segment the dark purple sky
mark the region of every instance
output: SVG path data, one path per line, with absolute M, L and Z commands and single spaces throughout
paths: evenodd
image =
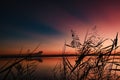
M 40 49 L 46 52 L 60 52 L 62 49 L 65 40 L 67 40 L 69 44 L 70 40 L 71 42 L 70 30 L 72 29 L 79 33 L 79 36 L 82 41 L 83 39 L 87 29 L 92 27 L 96 25 L 97 25 L 98 31 L 104 36 L 112 38 L 116 33 L 120 31 L 120 1 L 118 0 L 67 0 L 36 0 L 11 0 L 9 1 L 5 0 L 5 1 L 0 2 L 0 38 L 1 36 L 0 43 L 0 54 L 4 53 L 11 52 L 9 53 L 19 52 L 21 47 L 22 49 L 23 47 L 23 52 L 28 50 L 26 49 L 31 49 L 35 48 L 39 43 L 40 45 Z

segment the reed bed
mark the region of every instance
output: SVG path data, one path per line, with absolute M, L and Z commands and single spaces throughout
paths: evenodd
M 35 75 L 37 74 L 35 73 L 37 65 L 35 61 L 29 61 L 29 58 L 30 60 L 32 53 L 39 47 L 37 46 L 30 55 L 23 58 L 18 58 L 11 60 L 10 60 L 7 62 L 1 67 L 0 68 L 0 80 L 39 80 L 39 77 Z
M 118 32 L 116 35 L 114 39 L 110 39 L 111 43 L 107 46 L 104 46 L 104 42 L 108 41 L 109 39 L 104 39 L 100 37 L 97 33 L 96 27 L 95 26 L 92 30 L 92 32 L 87 31 L 85 38 L 83 43 L 80 42 L 78 35 L 77 36 L 73 30 L 71 30 L 72 36 L 72 40 L 70 44 L 66 44 L 66 42 L 65 41 L 63 55 L 65 52 L 65 48 L 68 47 L 75 48 L 76 52 L 77 50 L 78 57 L 76 57 L 75 64 L 72 64 L 67 57 L 63 57 L 63 60 L 58 67 L 55 67 L 54 72 L 53 80 L 120 80 L 120 74 L 119 76 L 120 67 L 120 63 L 119 56 L 111 56 L 111 54 L 117 54 L 116 50 L 119 46 L 118 45 Z M 88 56 L 90 54 L 94 54 L 98 56 Z
M 77 55 L 74 61 L 74 64 L 65 56 L 62 57 L 62 61 L 56 65 L 52 71 L 51 70 L 52 76 L 52 78 L 47 78 L 45 79 L 52 80 L 120 80 L 120 74 L 119 76 L 120 70 L 120 59 L 119 55 L 114 55 L 112 54 L 117 54 L 119 53 L 115 50 L 119 48 L 118 41 L 118 32 L 116 35 L 114 39 L 105 39 L 101 37 L 100 36 L 97 32 L 96 27 L 93 27 L 90 32 L 88 30 L 87 32 L 83 43 L 81 43 L 79 38 L 77 34 L 72 30 L 71 31 L 72 36 L 72 40 L 70 44 L 64 43 L 64 46 L 62 54 L 64 55 L 67 47 L 70 47 L 75 49 Z M 20 59 L 16 59 L 12 62 L 8 61 L 6 64 L 1 67 L 0 68 L 0 80 L 40 80 L 39 76 L 36 76 L 35 72 L 36 70 L 36 66 L 37 66 L 36 62 L 32 62 L 26 61 L 25 65 L 23 61 L 27 59 L 29 60 L 29 56 Z M 109 40 L 111 41 L 111 44 L 104 46 L 104 43 Z M 31 52 L 32 54 L 38 47 L 38 46 Z M 96 56 L 89 56 L 90 54 L 94 54 Z

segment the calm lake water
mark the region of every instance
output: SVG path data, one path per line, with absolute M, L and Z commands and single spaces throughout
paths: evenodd
M 8 59 L 0 60 L 0 80 L 56 80 L 52 78 L 54 78 L 54 75 L 58 74 L 60 71 L 61 67 L 63 67 L 63 58 L 61 57 L 56 57 L 58 58 L 54 57 L 55 58 L 49 57 L 51 58 L 42 58 L 38 60 L 24 60 L 17 64 L 15 63 L 21 60 L 20 58 L 16 60 L 17 59 Z M 67 57 L 67 58 L 72 66 L 73 65 L 75 64 L 76 57 Z M 119 55 L 115 61 L 114 59 L 114 62 L 118 62 L 119 61 L 120 63 L 120 60 Z M 118 65 L 117 68 L 116 67 L 116 65 L 113 65 L 114 70 L 115 69 L 118 69 L 120 69 L 120 65 L 119 67 Z M 88 57 L 87 55 L 85 59 L 84 57 L 84 61 L 85 60 L 89 59 L 87 57 Z M 112 63 L 108 63 L 109 64 L 105 66 L 111 65 L 110 64 Z M 106 66 L 106 69 L 105 70 L 109 69 Z M 120 71 L 117 71 L 117 73 L 120 73 Z M 111 71 L 114 73 L 115 73 L 115 71 Z M 57 72 L 57 73 L 55 72 L 56 70 Z M 119 63 L 117 64 L 119 65 Z
M 62 64 L 63 59 L 60 57 L 58 58 L 42 58 L 42 62 L 37 60 L 33 60 L 29 61 L 28 60 L 24 60 L 21 62 L 20 63 L 21 66 L 25 69 L 29 66 L 30 66 L 34 67 L 30 70 L 35 70 L 32 75 L 36 77 L 36 79 L 34 79 L 34 80 L 38 79 L 36 80 L 52 80 L 54 74 L 54 70 L 57 65 L 59 68 L 60 64 Z M 16 69 L 16 67 L 17 63 L 16 65 L 10 68 L 11 70 L 11 72 L 9 72 L 9 69 L 5 71 L 1 73 L 0 74 L 0 80 L 4 80 L 2 79 L 5 78 L 5 80 L 14 80 L 12 79 L 14 75 L 15 76 L 19 77 L 19 75 L 16 75 L 17 69 L 20 69 L 20 65 L 19 68 Z M 5 69 L 6 68 L 19 60 L 21 59 L 15 60 L 17 59 L 3 59 L 5 60 L 0 60 L 0 71 Z M 75 62 L 75 57 L 70 57 L 68 60 L 72 63 L 70 64 L 74 64 Z M 33 79 L 29 79 L 25 78 L 27 79 L 22 79 L 25 80 L 31 80 Z M 7 76 L 6 78 L 4 77 Z

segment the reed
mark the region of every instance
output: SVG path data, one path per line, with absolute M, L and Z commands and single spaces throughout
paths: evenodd
M 0 68 L 0 75 L 2 75 L 0 78 L 2 80 L 36 80 L 38 78 L 35 73 L 37 64 L 35 63 L 37 62 L 33 61 L 29 62 L 29 60 L 32 54 L 38 47 L 38 45 L 29 56 L 22 58 L 18 59 L 20 58 L 17 58 L 11 61 L 9 61 L 4 65 Z
M 112 58 L 111 54 L 116 54 L 116 50 L 119 46 L 118 45 L 118 32 L 116 35 L 114 39 L 110 39 L 112 43 L 113 44 L 111 44 L 107 46 L 103 46 L 104 42 L 110 40 L 108 39 L 104 39 L 100 37 L 101 36 L 97 34 L 96 29 L 97 28 L 93 28 L 92 31 L 92 32 L 87 31 L 85 38 L 83 43 L 80 42 L 78 37 L 73 30 L 71 30 L 72 34 L 72 40 L 70 44 L 65 44 L 67 43 L 63 44 L 67 47 L 75 48 L 76 51 L 77 49 L 78 56 L 76 61 L 75 59 L 75 63 L 76 64 L 72 65 L 67 57 L 63 57 L 62 65 L 57 65 L 62 67 L 60 69 L 56 67 L 53 69 L 58 71 L 62 69 L 62 72 L 59 72 L 59 73 L 64 75 L 64 77 L 63 77 L 60 75 L 55 75 L 53 80 L 60 80 L 118 80 L 120 79 L 120 75 L 118 73 L 120 70 L 118 67 L 120 66 L 120 61 L 114 55 Z M 86 56 L 89 54 L 95 54 L 98 56 Z M 57 76 L 59 76 L 59 78 L 58 79 Z M 106 55 L 108 56 L 103 56 Z M 117 59 L 117 63 L 116 61 Z

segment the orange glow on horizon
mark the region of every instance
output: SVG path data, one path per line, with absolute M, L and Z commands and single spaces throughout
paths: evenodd
M 64 41 L 69 44 L 71 41 L 72 40 L 70 30 L 73 29 L 78 35 L 80 39 L 80 42 L 83 43 L 87 29 L 90 29 L 96 25 L 99 33 L 101 36 L 101 37 L 105 38 L 114 39 L 117 32 L 120 33 L 120 11 L 120 7 L 118 3 L 114 1 L 114 5 L 112 1 L 105 2 L 101 1 L 97 2 L 95 1 L 96 4 L 93 3 L 95 6 L 91 5 L 92 3 L 83 3 L 86 5 L 78 5 L 81 4 L 78 0 L 77 4 L 75 1 L 74 5 L 69 6 L 71 9 L 67 9 L 55 4 L 54 5 L 48 4 L 51 5 L 49 8 L 44 7 L 39 9 L 37 13 L 34 14 L 34 19 L 32 18 L 34 22 L 34 20 L 38 22 L 38 23 L 42 23 L 49 26 L 59 32 L 63 34 L 58 36 L 59 35 L 52 34 L 52 36 L 51 36 L 47 34 L 43 34 L 32 32 L 32 30 L 30 31 L 19 30 L 21 31 L 18 30 L 22 28 L 17 26 L 15 26 L 19 28 L 18 29 L 14 31 L 17 31 L 31 37 L 31 39 L 25 40 L 13 40 L 15 39 L 5 40 L 3 41 L 4 43 L 1 42 L 2 45 L 0 47 L 0 54 L 4 54 L 19 53 L 21 50 L 22 47 L 22 53 L 27 53 L 27 52 L 29 49 L 31 53 L 39 43 L 40 45 L 40 47 L 34 52 L 42 51 L 46 54 L 55 54 L 62 53 L 62 49 L 64 44 Z M 72 49 L 68 49 L 67 52 L 67 53 L 71 53 L 73 52 Z M 110 42 L 109 41 L 104 44 L 106 46 L 110 44 Z M 10 28 L 11 31 L 15 29 L 14 28 Z M 43 25 L 39 25 L 40 28 Z M 41 11 L 39 10 L 45 10 L 43 11 L 39 12 Z M 74 10 L 72 12 L 71 8 L 72 9 Z M 25 23 L 29 24 L 27 22 L 27 21 Z M 50 31 L 48 29 L 48 31 L 46 33 Z M 84 16 L 81 16 L 82 15 Z

